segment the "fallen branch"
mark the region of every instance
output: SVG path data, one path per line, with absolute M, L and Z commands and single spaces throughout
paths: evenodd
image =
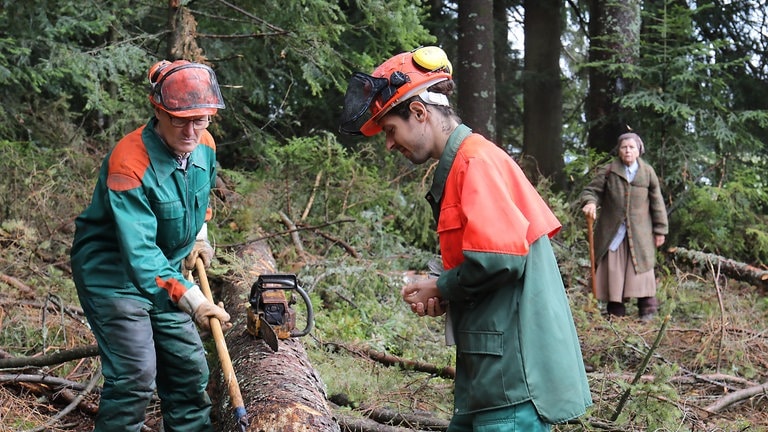
M 382 408 L 377 408 L 363 405 L 358 409 L 366 414 L 366 416 L 379 423 L 387 425 L 406 427 L 412 430 L 439 431 L 444 431 L 448 429 L 449 421 L 430 416 L 414 414 L 405 414 L 393 410 Z
M 61 419 L 63 418 L 80 405 L 80 403 L 83 399 L 97 384 L 102 375 L 100 369 L 97 369 L 90 381 L 80 393 L 71 400 L 67 406 L 47 421 L 44 425 L 29 430 L 26 432 L 41 432 L 47 430 Z
M 358 418 L 349 416 L 336 412 L 335 416 L 340 427 L 341 432 L 411 432 L 414 430 L 410 428 L 405 428 L 383 425 L 367 418 Z
M 0 282 L 3 282 L 18 290 L 19 293 L 28 298 L 35 298 L 35 290 L 22 282 L 18 279 L 14 277 L 1 273 L 0 274 Z
M 307 218 L 310 211 L 313 205 L 317 191 L 320 185 L 320 183 L 324 173 L 321 169 L 317 174 L 311 193 L 304 211 L 299 221 L 302 222 Z
M 239 243 L 218 245 L 218 247 L 225 248 L 231 248 L 242 247 L 252 243 L 254 243 L 271 238 L 285 235 L 300 231 L 312 230 L 340 223 L 346 223 L 355 222 L 355 220 L 350 218 L 327 222 L 317 225 L 297 227 L 282 231 L 246 240 L 245 242 Z
M 749 386 L 754 386 L 758 383 L 739 377 L 717 373 L 706 375 L 696 375 L 674 376 L 666 378 L 668 383 L 683 384 L 693 384 L 699 382 L 703 382 L 723 388 L 729 391 L 736 391 L 737 389 L 732 386 L 726 384 L 726 382 L 732 382 L 738 384 Z M 626 373 L 608 373 L 592 372 L 587 374 L 592 378 L 603 380 L 616 380 L 629 381 L 633 379 L 633 375 Z M 646 374 L 641 376 L 640 380 L 644 382 L 654 382 L 658 376 Z
M 359 254 L 352 246 L 345 242 L 340 239 L 335 238 L 319 230 L 315 230 L 316 233 L 322 237 L 334 243 L 339 245 L 351 256 L 355 258 L 360 258 Z
M 730 406 L 739 402 L 760 394 L 764 394 L 768 395 L 768 382 L 748 388 L 733 392 L 719 399 L 714 403 L 704 408 L 707 411 L 711 413 L 718 413 Z
M 30 374 L 0 374 L 0 383 L 33 383 L 46 385 L 56 389 L 65 388 L 69 388 L 74 390 L 81 391 L 85 389 L 84 385 L 78 382 L 71 381 L 63 378 L 48 375 Z
M 395 356 L 363 347 L 351 347 L 341 343 L 326 343 L 326 345 L 340 347 L 352 353 L 361 354 L 365 355 L 374 360 L 382 364 L 389 366 L 398 366 L 402 369 L 413 370 L 428 373 L 442 378 L 455 379 L 455 368 L 449 366 L 441 367 L 426 363 L 414 361 Z
M 30 367 L 38 367 L 49 366 L 64 363 L 73 360 L 89 357 L 94 357 L 98 355 L 98 349 L 97 345 L 87 345 L 40 356 L 26 357 L 15 357 L 0 359 L 0 369 L 4 369 Z
M 364 417 L 356 417 L 344 414 L 344 412 L 340 410 L 339 406 L 329 403 L 329 405 L 334 409 L 334 416 L 338 423 L 341 432 L 413 432 L 415 429 L 409 427 L 407 428 L 382 424 L 374 420 Z
M 281 211 L 278 212 L 278 213 L 283 224 L 291 231 L 290 235 L 295 248 L 296 248 L 300 256 L 304 257 L 305 251 L 302 241 L 298 234 L 298 229 L 294 222 L 290 219 L 288 215 Z
M 60 310 L 57 304 L 52 304 L 48 302 L 43 303 L 29 300 L 22 300 L 0 299 L 0 305 L 24 306 L 28 306 L 40 309 L 44 307 L 51 311 L 55 311 Z M 63 311 L 70 316 L 75 319 L 82 322 L 84 315 L 82 308 L 76 306 L 66 305 Z
M 672 254 L 675 259 L 679 259 L 689 263 L 695 266 L 706 266 L 710 263 L 717 263 L 721 266 L 723 273 L 735 279 L 750 283 L 756 286 L 764 288 L 768 288 L 768 270 L 762 269 L 745 263 L 739 262 L 714 254 L 691 250 L 680 247 L 668 248 L 668 253 Z

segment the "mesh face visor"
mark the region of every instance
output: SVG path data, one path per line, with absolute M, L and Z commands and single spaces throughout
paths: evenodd
M 343 110 L 340 121 L 340 132 L 353 135 L 362 135 L 361 127 L 371 118 L 370 107 L 374 100 L 380 96 L 384 97 L 384 93 L 388 93 L 388 100 L 392 95 L 392 91 L 384 92 L 389 86 L 389 80 L 385 78 L 376 78 L 360 72 L 356 72 L 350 79 L 345 96 Z
M 175 68 L 166 73 L 153 87 L 154 101 L 169 113 L 182 113 L 188 111 L 202 109 L 221 109 L 225 108 L 223 100 L 214 72 L 207 66 L 199 64 L 187 64 Z

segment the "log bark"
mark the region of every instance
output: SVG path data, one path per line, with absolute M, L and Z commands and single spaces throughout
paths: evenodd
M 720 266 L 722 273 L 732 278 L 749 283 L 761 288 L 768 289 L 768 270 L 757 267 L 744 263 L 732 260 L 715 254 L 692 250 L 680 247 L 676 247 L 667 250 L 673 257 L 696 267 L 702 266 L 707 270 L 708 263 L 712 263 L 715 267 Z
M 239 384 L 249 422 L 248 432 L 274 431 L 279 432 L 308 431 L 318 432 L 329 431 L 338 432 L 340 428 L 328 403 L 325 386 L 317 372 L 312 366 L 300 339 L 280 339 L 278 352 L 273 352 L 263 340 L 254 337 L 247 332 L 247 316 L 246 307 L 251 287 L 260 273 L 277 273 L 275 261 L 267 244 L 262 241 L 247 244 L 235 253 L 241 262 L 231 267 L 242 267 L 240 274 L 234 270 L 225 276 L 218 299 L 213 286 L 215 301 L 222 301 L 232 317 L 233 326 L 225 336 L 230 355 Z M 211 375 L 214 414 L 218 424 L 217 430 L 226 432 L 239 431 L 221 369 L 213 367 Z

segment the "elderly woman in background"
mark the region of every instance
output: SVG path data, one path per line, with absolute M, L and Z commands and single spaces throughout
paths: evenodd
M 653 168 L 640 157 L 644 152 L 644 144 L 636 133 L 624 133 L 618 139 L 618 157 L 598 170 L 598 174 L 585 189 L 580 198 L 583 213 L 595 220 L 599 206 L 600 214 L 595 227 L 596 294 L 598 300 L 607 302 L 606 312 L 610 316 L 622 316 L 626 315 L 625 302 L 636 297 L 640 320 L 649 321 L 657 311 L 655 269 L 655 249 L 662 245 L 668 232 L 667 213 L 661 192 L 658 178 Z

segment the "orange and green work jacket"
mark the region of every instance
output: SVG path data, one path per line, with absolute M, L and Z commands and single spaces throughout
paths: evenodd
M 189 156 L 185 171 L 154 129 L 156 119 L 152 118 L 149 123 L 126 135 L 104 159 L 90 205 L 76 220 L 76 232 L 71 252 L 74 279 L 80 295 L 95 297 L 129 297 L 165 309 L 176 303 L 194 284 L 185 279 L 181 271 L 182 261 L 191 252 L 197 233 L 209 216 L 209 194 L 215 179 L 215 143 L 209 132 L 204 131 L 201 142 Z
M 491 142 L 461 124 L 451 135 L 440 159 L 428 197 L 436 218 L 444 269 L 437 282 L 442 298 L 448 299 L 457 353 L 455 392 L 455 414 L 463 414 L 505 407 L 531 400 L 542 418 L 549 423 L 560 423 L 584 414 L 592 402 L 577 336 L 568 301 L 550 240 L 560 229 L 560 223 L 511 157 Z

